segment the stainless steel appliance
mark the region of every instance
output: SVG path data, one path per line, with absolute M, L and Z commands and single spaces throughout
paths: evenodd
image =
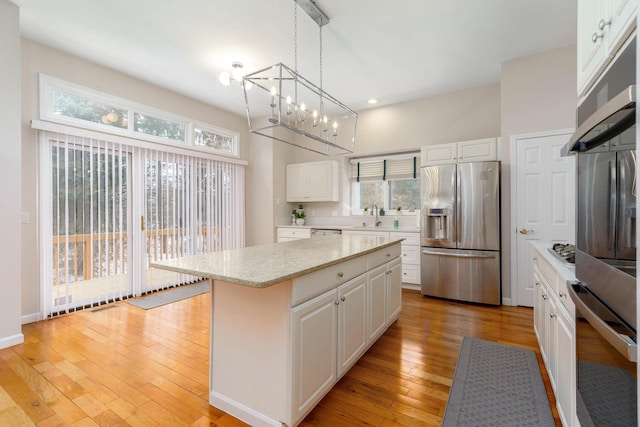
M 635 109 L 636 43 L 634 39 L 624 50 L 577 109 L 578 129 L 564 148 L 563 153 L 577 153 L 576 230 L 576 251 L 575 256 L 576 276 L 580 283 L 569 287 L 569 294 L 576 306 L 577 402 L 577 414 L 581 425 L 637 425 L 637 399 L 636 242 L 636 114 Z
M 464 301 L 498 305 L 501 299 L 500 276 L 500 162 L 475 162 L 421 167 L 421 294 Z
M 342 234 L 341 229 L 321 228 L 312 228 L 311 231 L 311 236 L 312 238 L 316 237 L 320 237 L 330 235 Z

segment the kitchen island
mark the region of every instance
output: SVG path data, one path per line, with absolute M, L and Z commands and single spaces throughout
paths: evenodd
M 397 318 L 401 307 L 401 280 L 400 239 L 335 235 L 180 258 L 154 263 L 150 267 L 180 272 L 207 278 L 212 282 L 209 399 L 210 404 L 254 426 L 296 426 L 348 370 Z

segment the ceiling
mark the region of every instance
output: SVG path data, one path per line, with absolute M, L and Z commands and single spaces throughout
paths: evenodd
M 369 107 L 367 99 L 377 98 L 380 106 L 417 99 L 499 81 L 501 64 L 506 61 L 574 44 L 576 39 L 576 0 L 393 0 L 315 0 L 331 20 L 322 30 L 323 87 L 329 93 L 357 112 Z M 110 0 L 106 2 L 91 0 L 12 0 L 20 9 L 21 33 L 26 37 L 240 115 L 245 114 L 242 91 L 239 85 L 222 86 L 217 77 L 223 71 L 231 71 L 232 62 L 241 61 L 247 73 L 281 62 L 294 69 L 294 0 L 161 0 Z M 319 28 L 302 10 L 298 9 L 297 61 L 299 74 L 319 85 Z

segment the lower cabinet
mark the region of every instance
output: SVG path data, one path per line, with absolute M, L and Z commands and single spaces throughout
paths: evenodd
M 543 258 L 539 252 L 534 261 L 534 327 L 542 355 L 556 399 L 556 405 L 561 422 L 565 426 L 571 426 L 578 425 L 576 419 L 576 364 L 575 321 L 572 313 L 573 309 L 570 300 L 566 303 L 563 299 L 566 294 L 567 281 L 553 274 L 552 268 Z
M 298 420 L 308 413 L 332 387 L 353 365 L 398 316 L 401 308 L 401 259 L 398 257 L 350 280 L 334 289 L 292 308 L 293 352 L 293 419 Z

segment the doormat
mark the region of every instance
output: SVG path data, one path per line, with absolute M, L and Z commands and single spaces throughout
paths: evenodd
M 194 284 L 180 286 L 173 289 L 159 292 L 146 296 L 127 300 L 128 303 L 146 310 L 154 308 L 205 293 L 210 291 L 210 287 L 211 285 L 209 281 L 205 281 Z
M 465 337 L 460 352 L 443 420 L 442 426 L 477 426 L 481 425 L 504 426 L 555 426 L 555 424 L 535 353 L 530 350 L 469 337 Z

